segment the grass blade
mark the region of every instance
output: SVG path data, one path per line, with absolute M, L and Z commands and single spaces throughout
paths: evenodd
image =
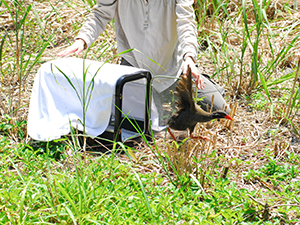
M 69 207 L 65 204 L 64 205 L 65 207 L 72 220 L 74 225 L 78 225 L 77 224 L 76 220 L 72 212 Z
M 296 84 L 298 80 L 299 75 L 300 63 L 300 57 L 299 57 L 298 61 L 296 74 L 294 80 L 293 85 L 291 90 L 291 94 L 288 102 L 288 107 L 286 113 L 287 116 L 289 117 L 291 114 L 291 110 L 292 112 L 291 108 L 292 100 L 295 98 L 293 97 L 295 92 Z
M 153 215 L 152 210 L 149 204 L 149 201 L 146 193 L 145 190 L 144 186 L 139 176 L 136 172 L 132 167 L 130 167 L 133 172 L 138 180 L 139 183 L 144 197 L 144 200 L 146 204 L 148 211 L 152 219 L 152 222 L 154 218 Z
M 78 214 L 78 211 L 76 206 L 74 202 L 66 190 L 67 189 L 64 189 L 60 183 L 54 178 L 54 180 L 56 184 L 59 188 L 64 197 L 68 200 L 72 207 L 75 213 Z

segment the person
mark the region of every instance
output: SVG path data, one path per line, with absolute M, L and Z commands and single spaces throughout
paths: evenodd
M 205 86 L 200 73 L 195 64 L 198 46 L 197 41 L 197 30 L 196 23 L 194 19 L 194 11 L 192 7 L 193 1 L 191 0 L 97 0 L 97 4 L 93 9 L 88 19 L 82 27 L 75 40 L 74 44 L 56 55 L 63 57 L 74 53 L 78 55 L 85 49 L 91 45 L 105 29 L 108 22 L 115 18 L 115 28 L 119 52 L 132 48 L 139 50 L 138 52 L 134 51 L 124 57 L 123 64 L 129 64 L 135 67 L 150 69 L 154 74 L 167 75 L 173 76 L 178 73 L 181 65 L 183 74 L 186 75 L 188 65 L 191 67 L 193 76 L 196 84 L 199 89 L 203 89 Z
M 198 98 L 203 98 L 199 103 L 201 107 L 207 110 L 212 102 L 212 95 L 214 95 L 213 106 L 213 110 L 223 109 L 227 105 L 227 112 L 231 111 L 223 98 L 224 93 L 224 89 L 212 82 L 209 77 L 203 76 L 196 64 L 196 60 L 198 52 L 197 33 L 197 25 L 194 18 L 193 0 L 97 0 L 97 3 L 86 21 L 81 28 L 73 44 L 57 54 L 60 58 L 73 54 L 78 55 L 90 46 L 106 28 L 107 24 L 114 19 L 118 51 L 119 53 L 130 49 L 134 50 L 122 55 L 121 65 L 126 65 L 149 70 L 154 78 L 153 83 L 154 94 L 167 93 L 176 86 L 176 81 L 181 74 L 186 75 L 188 66 L 191 68 L 193 78 L 198 89 Z M 156 104 L 163 104 L 160 100 Z

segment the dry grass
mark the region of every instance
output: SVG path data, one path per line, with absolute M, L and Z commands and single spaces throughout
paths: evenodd
M 156 140 L 160 151 L 170 155 L 174 163 L 183 158 L 184 160 L 178 163 L 184 168 L 188 168 L 191 156 L 199 157 L 200 154 L 208 154 L 216 149 L 218 156 L 223 156 L 224 168 L 228 167 L 230 172 L 236 174 L 235 178 L 239 186 L 256 189 L 260 184 L 246 183 L 239 174 L 252 168 L 261 167 L 265 162 L 265 149 L 270 149 L 275 158 L 285 158 L 285 150 L 296 153 L 300 153 L 300 141 L 289 124 L 279 123 L 281 115 L 277 113 L 273 114 L 267 104 L 263 110 L 257 110 L 248 105 L 249 101 L 236 98 L 236 88 L 238 81 L 238 75 L 228 83 L 224 80 L 217 80 L 222 85 L 227 84 L 227 99 L 232 101 L 237 108 L 234 118 L 234 122 L 229 124 L 225 121 L 217 121 L 197 126 L 194 132 L 210 137 L 212 143 L 207 143 L 199 141 L 189 141 L 186 147 L 187 151 L 178 152 L 170 140 L 157 135 Z M 56 53 L 69 45 L 67 38 L 71 43 L 88 12 L 79 0 L 72 1 L 72 9 L 63 1 L 35 1 L 31 0 L 26 3 L 34 3 L 36 9 L 39 13 L 40 18 L 48 18 L 43 21 L 45 29 L 41 30 L 36 23 L 32 22 L 35 27 L 32 31 L 28 30 L 28 36 L 49 36 L 55 32 L 54 39 L 44 53 L 42 61 L 47 61 L 56 57 Z M 289 1 L 272 1 L 267 13 L 272 20 L 270 26 L 274 32 L 275 56 L 282 49 L 285 44 L 290 42 L 297 34 L 300 18 L 300 13 L 296 10 L 291 13 L 284 11 L 284 4 Z M 155 161 L 155 155 L 152 150 L 143 143 L 137 143 L 135 155 L 137 159 L 136 165 L 138 170 L 142 172 L 150 172 L 164 173 L 163 167 Z M 2 104 L 1 117 L 9 113 L 7 103 L 7 93 L 11 94 L 11 99 L 17 99 L 19 94 L 17 89 L 18 81 L 15 75 L 8 76 L 2 76 L 0 99 Z M 15 120 L 26 120 L 30 95 L 35 72 L 41 64 L 37 64 L 31 74 L 26 79 L 21 99 L 23 108 L 15 113 Z M 283 74 L 286 68 L 295 68 L 297 60 L 298 48 L 294 47 L 285 61 L 281 64 L 273 75 L 275 78 Z M 212 23 L 208 17 L 198 34 L 209 33 L 215 34 L 209 38 L 217 45 L 221 45 L 217 37 L 220 29 L 217 23 Z M 215 72 L 212 60 L 205 50 L 197 62 L 203 68 L 203 72 L 211 75 Z M 226 39 L 226 44 L 240 53 L 241 36 L 231 32 Z M 236 30 L 241 29 L 241 16 L 236 13 L 241 3 L 237 1 L 231 1 L 232 3 L 229 11 L 232 18 L 235 18 Z M 4 30 L 15 29 L 13 24 L 8 14 L 1 14 L 0 34 L 4 35 Z M 260 41 L 260 47 L 263 51 L 262 63 L 266 65 L 272 56 L 268 41 Z M 115 36 L 112 26 L 108 25 L 107 33 L 97 39 L 97 44 L 104 40 L 111 44 L 115 42 Z M 271 93 L 276 104 L 278 96 L 282 96 L 285 86 L 289 87 L 290 83 L 284 83 L 277 86 Z M 5 59 L 2 65 L 2 69 L 6 68 L 13 63 L 12 54 L 8 49 L 5 53 Z M 244 60 L 246 71 L 250 69 L 252 51 L 248 50 L 245 55 Z M 242 90 L 240 94 L 247 93 L 248 86 L 250 81 L 247 73 L 243 74 L 245 81 L 242 85 Z M 94 48 L 87 57 L 93 59 L 96 49 Z M 300 124 L 299 113 L 294 117 L 294 121 Z M 253 16 L 249 16 L 249 24 L 254 22 Z M 14 102 L 11 111 L 16 110 L 17 107 Z M 187 136 L 185 132 L 178 132 L 178 135 Z M 110 56 L 116 52 L 114 47 L 110 52 Z M 240 68 L 236 67 L 235 75 L 239 73 Z M 184 154 L 178 158 L 174 158 L 176 154 Z M 34 16 L 31 11 L 30 18 L 34 21 Z M 126 156 L 122 156 L 122 160 L 128 160 Z M 255 162 L 248 166 L 247 161 Z M 117 63 L 119 59 L 115 59 L 112 63 Z M 233 59 L 233 51 L 229 56 Z M 294 45 L 299 47 L 299 41 Z M 29 136 L 24 141 L 30 141 Z M 241 160 L 244 163 L 239 163 L 237 159 Z M 59 11 L 53 11 L 53 7 Z M 225 30 L 230 28 L 225 26 Z
M 156 137 L 156 143 L 160 152 L 169 155 L 171 161 L 175 166 L 179 174 L 188 173 L 197 174 L 201 171 L 211 170 L 213 162 L 211 157 L 202 158 L 203 155 L 209 156 L 216 149 L 215 158 L 222 158 L 221 163 L 222 167 L 218 168 L 220 174 L 224 174 L 224 170 L 229 170 L 230 173 L 235 175 L 230 177 L 235 181 L 239 188 L 245 188 L 249 190 L 260 189 L 262 184 L 260 181 L 253 183 L 244 180 L 242 174 L 246 171 L 259 169 L 270 160 L 266 156 L 266 151 L 276 159 L 285 161 L 287 156 L 285 151 L 292 152 L 296 154 L 300 154 L 300 143 L 298 138 L 290 129 L 288 125 L 278 125 L 271 116 L 268 109 L 260 111 L 252 110 L 243 101 L 236 103 L 238 106 L 233 122 L 230 121 L 230 126 L 226 120 L 216 121 L 204 124 L 198 124 L 195 130 L 195 134 L 202 135 L 210 138 L 211 142 L 199 140 L 189 140 L 178 150 L 178 148 L 169 137 L 165 140 L 164 133 Z M 137 167 L 140 172 L 150 172 L 165 173 L 160 163 L 156 162 L 157 153 L 153 152 L 154 146 L 148 147 L 142 143 L 138 143 L 136 147 L 135 155 L 137 159 Z M 175 132 L 178 139 L 183 139 L 187 137 L 187 132 Z M 194 163 L 193 157 L 199 160 L 202 159 L 201 164 Z M 123 160 L 128 160 L 127 156 L 123 156 Z M 173 171 L 169 163 L 169 170 Z
M 195 135 L 208 136 L 212 142 L 196 140 L 187 140 L 182 144 L 174 143 L 170 137 L 163 132 L 156 134 L 153 141 L 148 143 L 141 141 L 135 143 L 134 150 L 128 155 L 120 154 L 120 161 L 127 163 L 132 160 L 135 166 L 135 170 L 141 173 L 157 173 L 167 177 L 170 171 L 172 179 L 176 179 L 176 174 L 181 175 L 187 174 L 191 178 L 195 180 L 203 192 L 210 193 L 213 186 L 208 178 L 207 174 L 214 178 L 221 177 L 227 177 L 237 185 L 237 189 L 253 190 L 260 194 L 249 196 L 252 203 L 256 202 L 264 207 L 266 202 L 273 202 L 268 209 L 274 215 L 276 206 L 286 204 L 284 197 L 280 196 L 273 190 L 280 191 L 280 187 L 274 186 L 272 182 L 256 176 L 246 179 L 245 174 L 250 170 L 257 170 L 273 159 L 279 164 L 289 163 L 288 158 L 289 153 L 300 154 L 299 128 L 300 120 L 298 109 L 294 108 L 290 118 L 286 118 L 282 112 L 289 112 L 287 101 L 280 100 L 284 96 L 290 96 L 293 80 L 274 85 L 269 89 L 274 106 L 273 112 L 271 105 L 262 89 L 250 89 L 251 56 L 253 52 L 250 47 L 245 53 L 242 67 L 237 62 L 229 72 L 225 70 L 221 73 L 216 73 L 216 58 L 222 68 L 226 66 L 227 60 L 232 61 L 237 53 L 237 59 L 242 56 L 241 45 L 243 41 L 241 35 L 243 27 L 242 16 L 238 11 L 242 2 L 232 0 L 227 8 L 235 26 L 237 33 L 233 31 L 231 22 L 226 20 L 227 16 L 221 9 L 219 16 L 222 25 L 208 16 L 200 22 L 199 35 L 199 41 L 202 50 L 199 55 L 198 63 L 206 74 L 215 75 L 214 80 L 226 88 L 226 100 L 231 103 L 233 122 L 225 120 L 196 125 Z M 15 63 L 14 54 L 15 43 L 11 42 L 11 48 L 5 47 L 3 54 L 3 59 L 0 63 L 0 69 L 2 73 L 0 85 L 0 98 L 1 106 L 0 110 L 1 124 L 5 119 L 5 115 L 11 115 L 11 123 L 15 126 L 17 121 L 26 121 L 31 91 L 34 77 L 41 63 L 56 58 L 56 54 L 71 43 L 88 13 L 88 7 L 84 6 L 81 0 L 70 1 L 71 7 L 64 1 L 49 0 L 45 1 L 26 0 L 26 4 L 34 4 L 42 23 L 42 29 L 38 24 L 32 9 L 29 15 L 28 28 L 25 35 L 32 45 L 28 49 L 28 53 L 37 54 L 33 44 L 54 35 L 40 62 L 36 64 L 24 82 L 20 93 L 18 76 L 14 67 Z M 266 66 L 272 57 L 277 56 L 287 43 L 291 42 L 299 34 L 300 14 L 296 9 L 288 11 L 284 4 L 292 4 L 292 1 L 279 0 L 272 1 L 266 12 L 272 29 L 272 50 L 267 40 L 270 34 L 265 28 L 259 45 L 261 64 Z M 288 71 L 295 70 L 298 58 L 299 40 L 297 40 L 282 62 L 278 64 L 270 76 L 270 81 L 277 79 Z M 116 53 L 116 39 L 112 24 L 109 24 L 106 32 L 98 38 L 95 45 L 88 54 L 87 58 L 94 59 L 101 54 L 96 48 L 104 41 L 112 45 L 104 59 L 107 59 Z M 0 13 L 0 37 L 5 36 L 5 31 L 13 32 L 15 27 L 8 13 Z M 22 141 L 18 137 L 18 128 L 10 131 L 9 136 L 17 143 L 21 141 L 29 144 L 31 140 L 27 135 Z M 215 59 L 207 48 L 207 41 L 204 37 L 208 38 L 214 45 Z M 175 132 L 175 136 L 181 141 L 188 137 L 187 132 Z M 228 50 L 227 55 L 221 55 L 222 51 L 221 47 L 225 41 Z M 250 13 L 248 19 L 249 26 L 254 25 L 254 16 Z M 159 152 L 162 156 L 163 160 L 166 164 L 166 170 L 158 159 Z M 228 31 L 226 38 L 222 41 L 220 30 Z M 65 163 L 70 164 L 70 168 L 74 168 L 71 157 L 66 159 Z M 255 91 L 265 97 L 264 101 L 255 97 Z M 171 180 L 166 178 L 160 185 L 167 186 Z M 284 186 L 289 181 L 282 179 L 279 184 Z M 207 10 L 211 15 L 214 9 L 210 6 Z M 300 181 L 298 175 L 291 182 Z M 289 217 L 299 218 L 291 212 Z M 292 118 L 294 127 L 287 120 Z M 251 35 L 254 39 L 256 34 L 254 30 Z M 251 8 L 251 1 L 247 1 L 247 5 Z M 111 63 L 118 63 L 118 59 L 114 59 Z M 0 12 L 4 9 L 2 4 Z M 300 162 L 292 162 L 299 165 Z

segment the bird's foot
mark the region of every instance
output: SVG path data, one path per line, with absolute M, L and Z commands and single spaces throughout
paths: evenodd
M 176 139 L 174 135 L 171 131 L 169 127 L 167 127 L 167 130 L 171 136 L 174 141 L 176 141 Z
M 192 139 L 203 140 L 207 141 L 211 141 L 208 137 L 200 136 L 195 136 L 191 134 L 190 137 Z

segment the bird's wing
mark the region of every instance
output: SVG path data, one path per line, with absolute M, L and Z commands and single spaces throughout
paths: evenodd
M 183 76 L 181 76 L 181 80 L 178 83 L 176 87 L 176 92 L 174 94 L 179 98 L 177 102 L 176 103 L 179 109 L 189 109 L 191 104 L 190 102 L 189 93 L 186 85 L 187 83 L 187 78 Z
M 190 66 L 188 64 L 188 68 L 187 79 L 186 85 L 189 95 L 190 109 L 192 113 L 195 113 L 196 109 L 195 108 L 195 104 L 193 96 L 192 78 L 192 75 Z
M 195 113 L 196 112 L 194 99 L 193 98 L 192 78 L 191 70 L 190 66 L 188 66 L 188 70 L 187 77 L 181 76 L 181 80 L 178 83 L 176 87 L 176 90 L 175 94 L 179 99 L 176 103 L 180 110 L 181 109 L 188 109 L 193 113 Z

